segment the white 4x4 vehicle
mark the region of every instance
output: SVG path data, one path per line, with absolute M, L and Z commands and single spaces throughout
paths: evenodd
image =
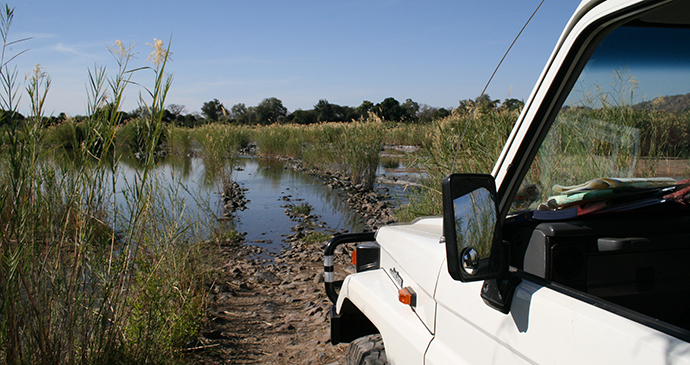
M 502 364 L 506 363 L 579 364 L 603 363 L 690 364 L 690 181 L 683 181 L 690 173 L 690 0 L 589 0 L 581 3 L 561 36 L 521 114 L 491 174 L 453 174 L 443 181 L 444 215 L 381 228 L 375 233 L 338 235 L 325 247 L 326 292 L 333 301 L 331 329 L 333 343 L 350 342 L 346 362 L 362 364 Z M 334 282 L 333 251 L 340 243 L 366 242 L 357 246 L 357 271 L 338 283 Z

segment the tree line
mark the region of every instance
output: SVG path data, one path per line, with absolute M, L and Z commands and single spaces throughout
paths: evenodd
M 474 99 L 460 100 L 458 108 L 434 107 L 416 102 L 408 98 L 402 103 L 391 96 L 376 104 L 366 100 L 356 107 L 344 106 L 332 103 L 325 99 L 319 100 L 311 110 L 298 109 L 290 113 L 279 98 L 272 97 L 264 99 L 256 106 L 247 106 L 243 103 L 236 104 L 228 109 L 217 98 L 202 104 L 201 114 L 188 112 L 184 105 L 170 104 L 166 107 L 162 120 L 165 123 L 173 123 L 180 126 L 191 127 L 212 123 L 247 125 L 268 125 L 276 123 L 289 123 L 305 125 L 324 122 L 348 122 L 366 119 L 371 113 L 386 121 L 413 123 L 426 123 L 449 116 L 453 113 L 467 114 L 476 109 L 481 112 L 501 109 L 520 110 L 525 103 L 516 99 L 507 99 L 503 101 L 492 99 L 486 93 Z M 124 123 L 130 120 L 145 117 L 150 113 L 146 107 L 139 107 L 129 112 L 120 111 L 118 123 Z M 0 110 L 0 125 L 23 120 L 24 116 L 16 112 L 9 113 Z M 45 117 L 44 125 L 48 126 L 58 124 L 68 118 L 64 112 L 56 116 Z M 105 115 L 109 116 L 113 110 L 113 105 L 104 105 Z M 87 118 L 83 116 L 74 116 L 75 122 Z
M 325 99 L 320 100 L 309 110 L 297 109 L 290 114 L 280 99 L 273 97 L 265 99 L 256 106 L 247 107 L 244 103 L 238 103 L 228 109 L 217 99 L 204 103 L 201 109 L 203 119 L 208 122 L 221 122 L 234 124 L 255 125 L 268 125 L 276 123 L 291 123 L 304 125 L 325 122 L 347 122 L 366 119 L 371 113 L 382 119 L 387 121 L 417 123 L 426 123 L 451 115 L 453 109 L 440 108 L 418 103 L 408 98 L 405 102 L 401 103 L 393 97 L 389 97 L 376 104 L 366 100 L 356 107 L 344 106 L 332 103 Z M 461 100 L 455 111 L 463 114 L 476 105 L 479 110 L 485 111 L 493 109 L 521 109 L 524 103 L 516 99 L 507 99 L 503 101 L 491 99 L 488 95 L 484 94 L 474 99 Z

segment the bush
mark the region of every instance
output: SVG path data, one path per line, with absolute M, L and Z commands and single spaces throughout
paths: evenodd
M 42 106 L 50 81 L 37 67 L 27 86 L 33 117 L 7 126 L 0 166 L 0 219 L 2 226 L 0 243 L 0 362 L 11 364 L 57 363 L 137 364 L 175 362 L 180 356 L 177 351 L 197 332 L 205 299 L 198 280 L 203 270 L 192 226 L 179 218 L 185 205 L 179 194 L 183 187 L 164 191 L 157 182 L 170 177 L 154 176 L 152 159 L 146 159 L 143 170 L 124 186 L 116 186 L 116 159 L 110 158 L 120 113 L 116 112 L 131 73 L 126 65 L 133 53 L 118 43 L 111 50 L 121 68 L 113 78 L 107 79 L 104 67 L 89 72 L 89 116 L 78 122 L 69 120 L 49 129 L 43 128 Z M 161 49 L 162 43 L 156 40 L 154 54 L 155 86 L 151 92 L 153 109 L 152 119 L 122 129 L 121 134 L 148 150 L 162 142 L 161 107 L 171 80 L 164 77 L 167 52 Z M 59 146 L 70 150 L 75 163 L 68 163 L 50 158 L 51 146 Z M 2 76 L 3 92 L 15 93 L 16 74 Z M 13 12 L 6 6 L 0 15 L 3 34 L 7 35 Z M 18 105 L 2 105 L 5 110 L 16 110 Z M 4 95 L 2 104 L 13 100 Z M 110 107 L 102 109 L 103 101 Z
M 470 172 L 479 173 L 490 173 L 512 129 L 514 123 L 519 115 L 518 111 L 494 110 L 472 118 L 468 116 L 456 114 L 434 122 L 431 128 L 427 130 L 421 152 L 417 155 L 412 165 L 426 173 L 422 183 L 422 187 L 408 196 L 409 205 L 396 211 L 397 220 L 402 221 L 408 221 L 420 216 L 435 215 L 442 214 L 441 180 L 452 173 Z
M 134 153 L 147 153 L 151 150 L 155 152 L 160 151 L 163 145 L 167 142 L 168 136 L 168 129 L 159 126 L 149 118 L 138 118 L 131 119 L 125 124 L 117 128 L 115 137 L 116 141 L 119 146 L 126 146 Z M 156 137 L 157 128 L 161 128 L 161 132 Z

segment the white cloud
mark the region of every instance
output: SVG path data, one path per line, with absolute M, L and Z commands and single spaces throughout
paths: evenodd
M 97 55 L 84 52 L 81 50 L 82 46 L 78 46 L 66 45 L 60 42 L 52 46 L 52 50 L 63 53 L 76 55 L 80 57 L 92 59 L 97 59 L 102 58 L 100 54 Z M 105 47 L 101 45 L 101 53 Z M 85 48 L 90 48 L 89 46 Z

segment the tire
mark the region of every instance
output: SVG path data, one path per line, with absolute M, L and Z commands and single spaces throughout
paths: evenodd
M 359 338 L 350 343 L 346 351 L 345 356 L 344 365 L 386 365 L 387 361 L 383 341 L 380 334 L 375 334 L 362 337 Z

